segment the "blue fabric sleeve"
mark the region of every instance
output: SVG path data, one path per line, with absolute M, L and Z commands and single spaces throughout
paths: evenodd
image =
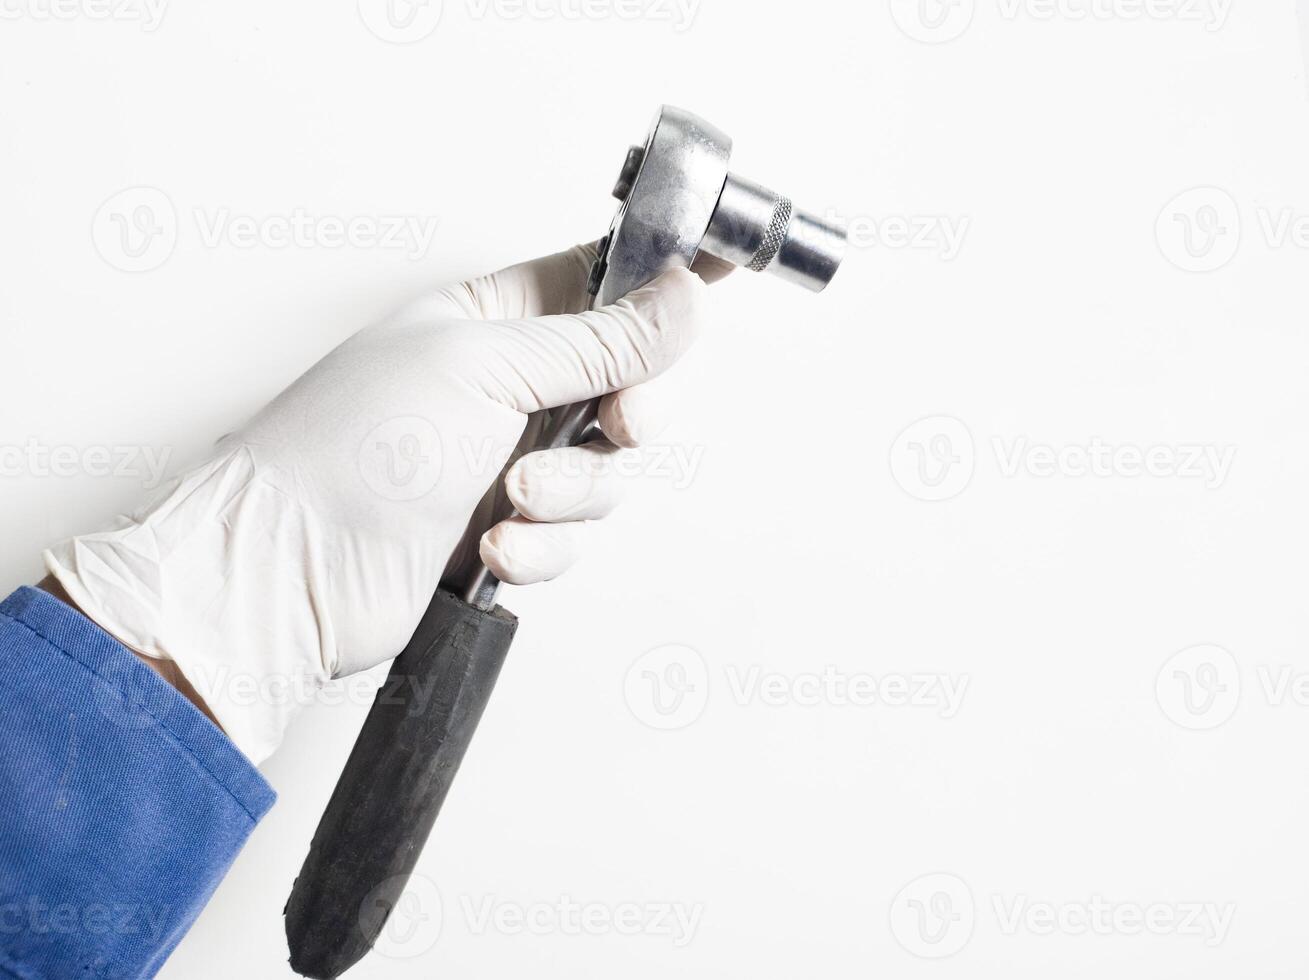
M 0 604 L 0 977 L 33 980 L 152 978 L 196 918 L 276 795 L 260 774 L 216 726 L 162 678 L 84 616 L 44 591 L 23 587 Z

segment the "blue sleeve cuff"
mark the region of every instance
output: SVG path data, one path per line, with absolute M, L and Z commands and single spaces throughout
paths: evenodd
M 136 656 L 81 614 L 43 591 L 24 587 L 0 604 L 0 974 L 28 980 L 60 980 L 71 977 L 121 978 L 154 976 L 198 915 L 255 826 L 275 801 L 275 793 L 255 768 L 210 720 Z

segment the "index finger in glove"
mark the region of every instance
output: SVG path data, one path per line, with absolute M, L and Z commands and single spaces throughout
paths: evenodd
M 465 379 L 502 405 L 526 413 L 587 400 L 646 381 L 664 372 L 689 348 L 701 331 L 705 313 L 704 282 L 686 269 L 674 269 L 610 306 L 581 313 L 492 322 L 479 325 L 477 333 L 480 343 L 476 360 L 466 363 Z
M 597 258 L 599 242 L 575 246 L 565 251 L 522 263 L 442 290 L 442 299 L 457 308 L 463 316 L 473 319 L 491 320 L 514 319 L 582 312 L 589 309 L 593 298 L 588 291 L 591 269 Z M 701 253 L 690 268 L 707 283 L 715 283 L 730 274 L 734 266 L 707 253 Z
M 515 265 L 443 290 L 446 299 L 458 306 L 464 315 L 472 319 L 492 320 L 513 319 L 582 312 L 590 307 L 591 298 L 587 289 L 591 268 L 597 257 L 596 242 L 573 247 L 565 251 Z

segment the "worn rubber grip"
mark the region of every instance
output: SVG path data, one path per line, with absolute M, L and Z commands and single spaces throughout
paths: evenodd
M 366 720 L 314 836 L 308 856 L 294 884 L 284 914 L 292 968 L 303 976 L 325 980 L 338 977 L 372 948 L 414 868 L 492 692 L 517 628 L 517 619 L 499 607 L 490 613 L 476 608 L 445 591 L 438 591 L 406 649 L 396 661 Z

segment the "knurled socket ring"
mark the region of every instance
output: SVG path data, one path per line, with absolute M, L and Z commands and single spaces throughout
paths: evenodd
M 775 204 L 769 224 L 762 242 L 747 267 L 751 271 L 762 272 L 771 264 L 784 244 L 792 216 L 793 206 L 789 198 L 779 197 Z

